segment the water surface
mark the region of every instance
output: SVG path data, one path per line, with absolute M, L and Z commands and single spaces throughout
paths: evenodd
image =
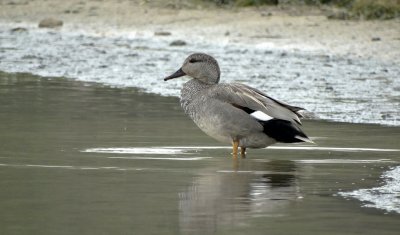
M 276 145 L 266 149 L 248 151 L 248 159 L 232 160 L 229 147 L 219 144 L 201 132 L 182 112 L 177 98 L 147 94 L 132 88 L 111 88 L 103 85 L 58 78 L 41 78 L 26 74 L 15 75 L 0 73 L 0 224 L 0 234 L 245 234 L 399 234 L 400 207 L 397 200 L 399 189 L 400 131 L 399 127 L 309 121 L 304 123 L 304 129 L 319 145 Z M 352 197 L 366 190 L 362 195 L 375 195 L 367 198 Z

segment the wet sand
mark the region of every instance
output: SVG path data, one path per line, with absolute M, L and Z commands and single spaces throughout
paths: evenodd
M 0 212 L 0 234 L 229 234 L 263 234 L 267 231 L 272 234 L 399 234 L 399 213 L 382 209 L 363 207 L 368 203 L 340 196 L 339 192 L 350 192 L 357 189 L 381 186 L 385 184 L 381 174 L 400 164 L 399 143 L 400 127 L 310 121 L 305 122 L 304 129 L 319 145 L 276 145 L 272 148 L 257 150 L 249 150 L 247 159 L 231 160 L 229 147 L 219 144 L 201 132 L 182 112 L 177 98 L 156 96 L 128 88 L 122 89 L 58 78 L 42 78 L 24 74 L 17 75 L 0 73 Z
M 193 1 L 168 1 L 158 0 L 154 1 L 130 0 L 99 0 L 85 1 L 75 0 L 67 1 L 55 0 L 49 1 L 43 0 L 27 1 L 0 1 L 0 22 L 14 24 L 19 27 L 28 24 L 37 25 L 43 18 L 52 17 L 64 21 L 63 29 L 70 31 L 90 30 L 95 34 L 103 35 L 121 32 L 130 32 L 140 34 L 160 32 L 169 32 L 174 37 L 180 37 L 185 40 L 192 40 L 187 36 L 193 36 L 217 41 L 240 42 L 251 44 L 270 43 L 286 49 L 302 50 L 306 49 L 323 51 L 327 53 L 354 58 L 371 58 L 388 62 L 400 63 L 400 42 L 399 19 L 380 21 L 354 21 L 328 20 L 327 15 L 336 9 L 292 6 L 248 8 L 230 8 L 226 9 L 197 4 Z

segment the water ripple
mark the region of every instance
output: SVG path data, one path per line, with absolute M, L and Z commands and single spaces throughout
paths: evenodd
M 395 212 L 400 213 L 400 166 L 399 166 L 385 172 L 381 177 L 384 182 L 382 186 L 364 189 L 359 189 L 354 191 L 348 192 L 339 192 L 338 194 L 346 198 L 353 198 L 363 202 L 363 207 L 368 207 L 375 208 L 383 210 L 387 212 Z

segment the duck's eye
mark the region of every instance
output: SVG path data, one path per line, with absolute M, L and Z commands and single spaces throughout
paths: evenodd
M 189 60 L 189 63 L 193 63 L 200 62 L 200 60 L 193 58 Z

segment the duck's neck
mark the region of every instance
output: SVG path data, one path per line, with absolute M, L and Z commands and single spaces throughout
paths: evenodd
M 199 97 L 198 92 L 205 90 L 213 86 L 215 85 L 213 85 L 207 84 L 198 80 L 199 79 L 191 79 L 190 81 L 186 82 L 183 86 L 181 90 L 181 103 L 182 107 L 186 110 L 187 105 L 189 105 L 195 98 Z

